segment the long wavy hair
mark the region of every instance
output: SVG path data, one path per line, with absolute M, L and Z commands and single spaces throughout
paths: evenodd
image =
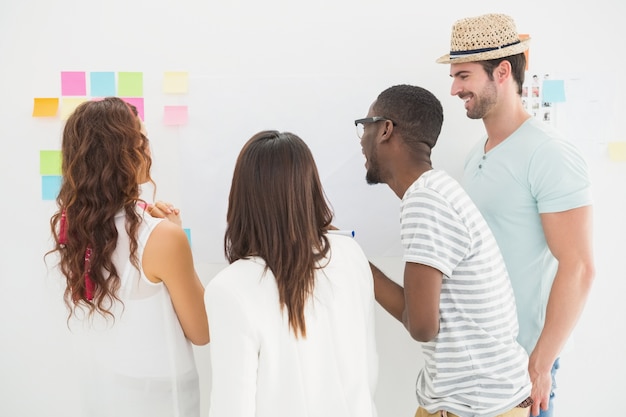
M 116 293 L 120 285 L 120 277 L 112 258 L 118 239 L 118 233 L 115 223 L 115 215 L 123 210 L 126 218 L 126 230 L 130 239 L 131 262 L 138 269 L 140 265 L 137 255 L 137 231 L 141 220 L 135 206 L 140 200 L 140 183 L 147 182 L 154 184 L 150 176 L 151 159 L 147 139 L 141 132 L 141 123 L 133 106 L 116 97 L 109 97 L 102 100 L 81 103 L 69 117 L 64 127 L 62 141 L 62 183 L 57 199 L 58 211 L 51 217 L 50 224 L 55 246 L 47 254 L 58 252 L 60 257 L 59 266 L 67 285 L 63 297 L 70 312 L 68 319 L 80 307 L 87 307 L 89 317 L 95 312 L 114 318 L 111 309 L 115 301 L 120 301 Z M 93 295 L 88 297 L 87 285 L 93 285 Z M 85 259 L 88 249 L 91 254 L 88 264 Z M 86 271 L 91 281 L 86 283 Z
M 305 306 L 314 289 L 316 269 L 321 268 L 320 262 L 328 254 L 330 247 L 325 231 L 331 223 L 333 214 L 325 196 L 311 151 L 302 139 L 290 132 L 262 131 L 253 136 L 243 147 L 236 162 L 229 198 L 227 217 L 227 227 L 224 240 L 225 254 L 230 263 L 252 256 L 259 256 L 265 260 L 266 267 L 272 271 L 277 283 L 281 310 L 286 308 L 290 326 L 296 337 L 306 337 Z

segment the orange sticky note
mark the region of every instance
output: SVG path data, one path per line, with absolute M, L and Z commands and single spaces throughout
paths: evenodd
M 55 117 L 58 111 L 59 99 L 57 98 L 34 98 L 34 103 L 32 117 Z
M 524 52 L 526 60 L 526 65 L 525 70 L 528 70 L 529 66 L 529 49 L 528 49 L 525 51 Z M 520 40 L 521 42 L 530 38 L 529 34 L 519 34 L 518 36 Z

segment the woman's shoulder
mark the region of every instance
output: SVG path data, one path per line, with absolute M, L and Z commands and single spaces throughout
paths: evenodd
M 273 280 L 272 274 L 270 270 L 265 268 L 265 263 L 262 258 L 254 257 L 249 257 L 240 259 L 228 265 L 217 273 L 209 282 L 206 286 L 207 290 L 211 289 L 236 290 L 237 291 L 254 283 L 260 283 L 266 275 Z

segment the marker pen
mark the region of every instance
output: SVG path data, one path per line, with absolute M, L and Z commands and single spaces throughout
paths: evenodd
M 355 236 L 355 232 L 352 230 L 337 230 L 334 229 L 326 231 L 330 234 L 336 234 L 343 235 L 351 237 L 353 237 Z

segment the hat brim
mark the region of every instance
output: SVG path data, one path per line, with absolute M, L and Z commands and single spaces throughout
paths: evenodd
M 490 51 L 459 56 L 452 58 L 450 54 L 444 55 L 436 60 L 436 63 L 445 64 L 462 63 L 482 61 L 501 58 L 518 54 L 526 51 L 529 47 L 530 38 L 526 38 L 517 44 L 503 48 Z

